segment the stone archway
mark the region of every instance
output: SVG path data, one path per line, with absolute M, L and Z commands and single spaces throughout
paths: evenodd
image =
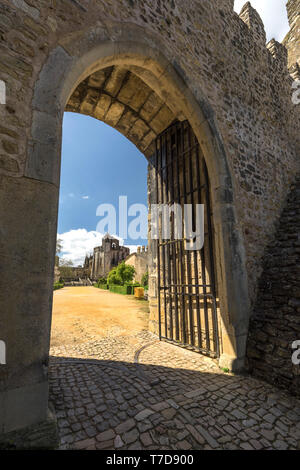
M 11 402 L 28 403 L 25 411 L 23 405 L 14 410 L 14 418 L 8 413 L 3 420 L 6 431 L 40 421 L 46 417 L 47 407 L 47 371 L 51 318 L 52 288 L 57 220 L 58 190 L 59 186 L 62 116 L 66 105 L 71 106 L 78 86 L 92 76 L 101 75 L 99 71 L 110 69 L 111 73 L 117 68 L 125 70 L 143 82 L 161 102 L 167 119 L 161 125 L 165 125 L 169 119 L 188 120 L 199 142 L 206 161 L 211 183 L 212 203 L 214 207 L 215 240 L 222 329 L 222 352 L 220 363 L 236 370 L 243 368 L 248 324 L 248 305 L 247 282 L 242 241 L 236 221 L 231 177 L 222 141 L 214 122 L 212 111 L 203 98 L 192 94 L 188 79 L 181 76 L 159 51 L 160 47 L 140 29 L 128 28 L 120 41 L 108 42 L 96 35 L 72 38 L 53 50 L 43 67 L 35 86 L 32 104 L 33 118 L 29 139 L 24 181 L 13 182 L 16 196 L 25 192 L 29 197 L 20 203 L 16 212 L 24 217 L 24 211 L 31 216 L 24 225 L 25 240 L 30 237 L 34 247 L 36 263 L 33 270 L 30 259 L 26 260 L 26 269 L 28 273 L 27 285 L 31 286 L 26 307 L 20 297 L 20 311 L 24 308 L 31 313 L 22 347 L 15 347 L 15 357 L 9 362 L 21 372 L 21 383 L 15 378 L 4 398 L 7 408 Z M 139 145 L 140 140 L 138 127 L 135 136 L 127 136 Z M 150 139 L 142 148 L 146 155 L 152 143 Z M 29 345 L 33 337 L 37 345 L 32 352 Z M 143 143 L 146 136 L 155 130 L 152 126 L 142 138 Z M 152 317 L 156 315 L 156 307 L 153 301 Z M 39 290 L 34 284 L 38 278 Z M 36 227 L 32 238 L 32 226 Z M 21 353 L 23 359 L 18 364 Z M 145 125 L 150 123 L 141 120 Z
M 76 93 L 78 106 L 87 107 L 79 111 L 95 116 L 96 107 L 90 92 L 94 87 L 88 85 L 105 78 L 107 72 L 113 78 L 120 75 L 127 85 L 131 80 L 144 84 L 145 89 L 152 92 L 161 106 L 162 114 L 165 119 L 158 123 L 157 134 L 174 119 L 188 119 L 199 142 L 207 164 L 211 185 L 212 199 L 216 237 L 215 241 L 222 324 L 222 335 L 223 353 L 220 360 L 221 364 L 237 370 L 243 367 L 248 321 L 248 303 L 246 271 L 244 267 L 244 252 L 240 234 L 236 222 L 231 176 L 221 138 L 214 122 L 213 113 L 208 104 L 201 98 L 201 107 L 190 90 L 187 81 L 183 79 L 159 51 L 159 48 L 149 47 L 139 29 L 127 33 L 130 37 L 134 36 L 137 41 L 103 42 L 96 37 L 92 46 L 84 37 L 77 41 L 78 47 L 72 42 L 54 50 L 43 68 L 36 86 L 33 102 L 34 112 L 32 131 L 32 150 L 28 156 L 26 176 L 59 185 L 59 150 L 61 130 L 61 120 L 64 109 L 76 110 Z M 151 153 L 151 145 L 155 138 L 155 129 L 149 125 L 142 138 L 140 132 L 144 131 L 143 126 L 148 124 L 138 113 L 135 108 L 125 112 L 135 112 L 136 126 L 132 126 L 133 132 L 127 136 L 148 157 Z M 84 81 L 88 89 L 85 98 L 82 102 L 77 98 Z M 42 145 L 45 149 L 43 160 L 38 149 Z M 115 101 L 116 109 L 125 104 Z M 120 125 L 119 130 L 126 135 L 126 129 Z M 88 92 L 92 102 L 89 110 Z M 45 136 L 45 140 L 41 143 L 41 136 Z M 115 123 L 108 119 L 109 125 Z M 54 72 L 60 70 L 59 76 Z M 126 93 L 123 87 L 120 92 Z M 71 53 L 76 50 L 76 55 Z

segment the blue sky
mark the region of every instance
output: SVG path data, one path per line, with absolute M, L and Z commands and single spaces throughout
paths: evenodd
M 99 204 L 107 203 L 112 204 L 118 209 L 118 197 L 125 194 L 128 198 L 128 206 L 135 203 L 147 205 L 147 160 L 130 141 L 117 131 L 102 122 L 87 116 L 71 113 L 64 113 L 60 196 L 58 226 L 58 236 L 63 242 L 63 256 L 77 264 L 82 262 L 82 258 L 96 246 L 101 243 L 102 234 L 96 234 L 96 228 L 100 219 L 96 214 L 96 210 Z M 123 242 L 134 250 L 138 244 L 147 244 L 146 240 L 134 240 L 128 239 Z
M 136 203 L 147 204 L 147 161 L 137 148 L 118 132 L 98 120 L 82 115 L 65 112 L 63 128 L 63 139 L 58 234 L 63 243 L 62 257 L 72 260 L 76 266 L 83 262 L 86 253 L 92 252 L 93 248 L 101 243 L 102 234 L 95 230 L 100 219 L 96 215 L 96 210 L 99 204 L 106 203 L 113 204 L 117 209 L 119 195 L 128 195 L 128 205 Z M 273 38 L 281 42 L 289 29 L 286 11 L 286 0 L 252 0 L 251 4 L 260 14 L 264 22 L 268 41 Z M 120 240 L 134 251 L 137 245 L 146 244 L 146 240 L 132 240 Z M 246 2 L 242 0 L 235 0 L 235 10 L 238 14 Z

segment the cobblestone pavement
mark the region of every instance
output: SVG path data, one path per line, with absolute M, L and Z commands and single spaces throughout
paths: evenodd
M 300 449 L 300 401 L 293 398 L 256 379 L 222 373 L 215 361 L 192 352 L 157 340 L 152 334 L 142 331 L 133 338 L 128 336 L 96 338 L 89 338 L 87 342 L 76 345 L 52 348 L 50 367 L 50 401 L 56 412 L 60 436 L 61 448 L 84 449 L 127 449 L 132 450 L 147 449 L 151 450 L 228 449 Z

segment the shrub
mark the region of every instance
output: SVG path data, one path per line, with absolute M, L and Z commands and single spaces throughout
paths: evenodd
M 105 283 L 101 284 L 101 283 L 97 285 L 97 287 L 104 290 L 108 290 L 109 288 L 108 284 L 107 283 L 103 284 Z
M 97 282 L 95 285 L 95 287 L 102 289 L 108 289 L 108 286 L 107 281 L 105 277 L 101 277 Z
M 147 271 L 143 276 L 142 278 L 141 285 L 146 288 L 148 288 L 149 278 L 149 274 Z
M 109 285 L 118 285 L 123 286 L 126 284 L 128 284 L 133 281 L 134 276 L 135 272 L 135 268 L 133 266 L 127 265 L 126 265 L 124 261 L 123 262 L 119 264 L 116 268 L 113 268 L 110 272 L 108 276 L 107 281 Z
M 53 290 L 57 290 L 62 288 L 64 287 L 64 283 L 62 282 L 56 282 L 55 284 L 54 282 Z
M 107 281 L 109 285 L 122 285 L 122 280 L 118 274 L 117 272 L 117 268 L 113 268 L 110 272 L 108 276 Z

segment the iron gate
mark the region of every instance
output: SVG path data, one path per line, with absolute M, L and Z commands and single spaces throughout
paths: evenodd
M 187 239 L 174 237 L 175 230 L 174 213 L 170 217 L 170 233 L 168 239 L 163 238 L 162 225 L 164 219 L 160 213 L 157 246 L 159 330 L 160 339 L 175 343 L 213 357 L 219 357 L 219 344 L 213 247 L 212 222 L 209 181 L 207 169 L 199 144 L 188 122 L 186 121 L 173 124 L 157 138 L 156 143 L 155 161 L 156 171 L 156 200 L 161 204 L 172 206 L 175 202 L 184 210 L 184 204 L 191 204 L 193 225 L 195 228 L 195 212 L 196 204 L 204 204 L 204 248 L 194 251 L 187 250 Z

